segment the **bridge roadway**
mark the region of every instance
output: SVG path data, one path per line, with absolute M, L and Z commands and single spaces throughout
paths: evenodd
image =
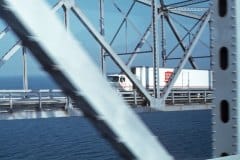
M 81 116 L 82 114 L 79 107 L 68 97 L 60 90 L 56 89 L 51 90 L 47 89 L 42 89 L 40 90 L 0 90 L 0 119 L 20 119 L 37 118 L 58 117 L 77 116 Z M 196 110 L 207 109 L 211 109 L 212 101 L 213 98 L 212 91 L 206 90 L 173 90 L 167 98 L 165 102 L 166 102 L 166 111 Z M 117 91 L 119 95 L 123 97 L 124 100 L 136 109 L 136 111 L 153 111 L 148 105 L 145 99 L 138 92 L 134 91 Z

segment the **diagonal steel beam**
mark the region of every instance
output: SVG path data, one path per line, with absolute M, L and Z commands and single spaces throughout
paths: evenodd
M 169 11 L 170 13 L 182 16 L 194 19 L 199 20 L 201 19 L 201 15 L 200 17 L 199 15 L 184 11 L 174 10 L 169 9 Z
M 103 36 L 100 35 L 100 34 L 94 27 L 83 13 L 76 4 L 71 8 L 71 9 L 77 17 L 83 24 L 88 30 L 93 37 L 104 47 L 105 51 L 110 55 L 113 60 L 128 77 L 139 90 L 146 98 L 151 104 L 152 100 L 152 97 L 146 89 L 140 84 L 139 80 L 137 80 L 135 75 L 133 75 L 133 74 L 121 59 L 106 41 Z
M 135 1 L 143 4 L 147 6 L 151 6 L 152 5 L 151 0 L 133 0 Z
M 184 1 L 178 2 L 167 5 L 166 6 L 166 7 L 171 8 L 176 8 L 189 6 L 198 4 L 208 2 L 211 0 L 186 0 Z
M 116 2 L 114 2 L 114 0 L 112 0 L 113 2 L 113 4 L 115 7 L 119 12 L 119 13 L 123 15 L 123 18 L 124 16 L 126 20 L 131 26 L 140 37 L 142 36 L 142 35 L 138 28 L 128 17 L 128 16 L 130 13 L 132 9 L 132 8 L 135 4 L 135 2 L 133 2 L 132 6 L 131 6 L 129 11 L 127 12 L 130 12 L 126 14 L 126 13 L 119 8 Z M 116 37 L 116 33 L 114 36 L 114 40 L 116 38 L 115 35 Z M 113 42 L 112 40 L 110 43 L 110 46 Z M 119 32 L 121 28 L 120 27 L 117 33 Z M 149 43 L 148 43 L 149 45 L 151 44 Z
M 171 16 L 170 16 L 172 20 L 176 23 L 183 29 L 188 33 L 181 39 L 184 39 L 188 36 L 186 35 L 190 35 L 194 37 L 195 35 L 195 34 L 191 32 L 199 22 L 196 22 L 191 29 L 189 29 L 181 23 L 175 18 Z M 199 38 L 199 42 L 204 46 L 207 48 L 210 48 L 209 45 L 204 42 L 200 39 Z M 200 21 L 202 19 L 201 17 Z
M 10 28 L 8 25 L 1 33 L 0 31 L 0 39 L 1 39 L 9 32 Z
M 12 48 L 1 57 L 0 62 L 0 69 L 15 53 L 22 47 L 21 42 L 21 41 L 18 41 Z
M 178 67 L 175 68 L 174 72 L 171 77 L 168 83 L 164 88 L 162 92 L 161 101 L 161 103 L 163 103 L 167 97 L 171 90 L 173 85 L 174 85 L 175 81 L 177 80 L 178 76 L 182 70 L 191 54 L 196 45 L 198 41 L 198 40 L 202 34 L 209 21 L 211 16 L 210 11 L 203 16 L 203 20 L 197 32 L 197 33 L 193 39 L 190 46 L 188 48 L 182 58 L 180 63 Z
M 55 12 L 61 8 L 62 6 L 63 8 L 64 1 L 62 0 L 60 0 L 53 6 L 52 11 Z
M 151 34 L 152 24 L 150 24 L 147 28 L 139 42 L 137 43 L 136 47 L 135 47 L 133 52 L 127 61 L 126 65 L 129 67 L 132 65 L 133 61 L 136 57 L 138 52 L 140 51 L 147 39 L 150 35 Z
M 186 52 L 186 48 L 184 44 L 183 43 L 182 39 L 180 38 L 179 33 L 178 33 L 176 28 L 171 20 L 169 15 L 166 13 L 165 12 L 164 16 L 171 29 L 177 40 L 180 45 L 180 46 L 184 52 Z M 193 68 L 196 69 L 198 68 L 194 61 L 192 57 L 190 55 L 189 60 L 189 61 Z
M 131 5 L 127 12 L 124 16 L 124 18 L 120 24 L 118 28 L 111 41 L 110 40 L 110 44 L 111 46 L 119 33 L 124 23 L 126 22 L 127 18 L 132 10 L 134 6 L 136 1 L 134 1 Z M 121 14 L 122 12 L 120 8 L 119 8 L 115 2 L 113 2 L 113 4 L 115 7 L 115 9 L 116 7 Z
M 171 160 L 172 158 L 160 144 L 157 139 L 141 121 L 139 117 L 131 110 L 111 88 L 98 69 L 91 60 L 84 49 L 79 44 L 70 33 L 67 33 L 62 23 L 58 20 L 57 16 L 53 14 L 47 6 L 44 1 L 40 0 L 31 1 L 27 0 L 2 0 L 0 3 L 0 16 L 11 26 L 14 31 L 22 40 L 27 47 L 31 50 L 33 54 L 38 60 L 52 76 L 55 80 L 70 97 L 76 101 L 83 112 L 99 130 L 117 149 L 126 159 L 153 159 L 158 159 Z M 36 9 L 41 11 L 40 16 Z
M 1 57 L 0 62 L 0 69 L 18 50 L 22 47 L 21 41 L 20 39 L 10 50 Z M 64 4 L 62 0 L 60 0 L 52 9 L 53 12 L 56 12 L 59 8 L 63 6 L 63 4 Z M 0 39 L 2 39 L 11 29 L 8 25 L 0 34 Z
M 145 31 L 139 42 L 137 43 L 136 47 L 135 47 L 133 52 L 132 53 L 132 54 L 128 59 L 126 64 L 129 68 L 133 62 L 134 59 L 136 58 L 137 54 L 141 49 L 148 38 L 151 34 L 152 30 L 152 23 L 150 24 L 149 25 Z M 157 16 L 157 19 L 155 20 L 158 20 L 160 16 L 160 12 Z M 150 47 L 152 48 L 151 44 Z
M 173 8 L 167 7 L 168 10 L 174 11 L 178 11 L 191 12 L 204 12 L 208 11 L 209 7 L 183 7 Z
M 197 21 L 190 29 L 187 29 L 186 27 L 181 24 L 180 26 L 183 27 L 184 30 L 184 27 L 187 32 L 183 38 L 182 39 L 182 40 L 186 39 L 187 36 L 192 35 L 194 38 L 195 36 L 196 35 L 191 32 L 198 26 L 201 21 Z M 179 42 L 178 44 L 174 46 L 172 50 L 168 53 L 167 58 L 174 52 L 179 45 Z M 179 24 L 179 22 L 175 19 L 172 17 L 170 18 L 175 21 L 175 22 Z M 203 16 L 207 13 L 208 12 L 206 12 Z

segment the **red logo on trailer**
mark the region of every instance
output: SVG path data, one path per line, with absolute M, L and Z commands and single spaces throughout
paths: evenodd
M 168 82 L 170 78 L 173 73 L 172 71 L 166 71 L 165 74 L 165 82 Z

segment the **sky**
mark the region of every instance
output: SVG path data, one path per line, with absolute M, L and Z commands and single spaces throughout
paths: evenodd
M 140 3 L 136 3 L 129 17 L 127 22 L 120 31 L 120 33 L 112 45 L 113 50 L 118 53 L 128 52 L 132 52 L 147 27 L 151 22 L 151 8 Z M 109 43 L 117 29 L 123 19 L 123 15 L 114 7 L 113 3 L 114 1 L 125 14 L 133 1 L 129 0 L 105 0 L 104 6 L 105 24 L 105 40 Z M 73 13 L 70 13 L 70 30 L 79 42 L 85 47 L 93 61 L 99 66 L 100 57 L 99 44 L 95 41 L 82 24 L 78 20 Z M 99 0 L 76 0 L 77 4 L 97 29 L 99 30 Z M 22 50 L 20 49 L 14 56 L 1 67 L 0 72 L 0 76 L 21 76 L 23 71 L 22 68 Z M 43 71 L 41 66 L 34 58 L 28 50 L 27 56 L 28 74 L 30 76 L 46 76 L 47 74 Z M 0 46 L 0 56 L 3 56 L 18 40 L 18 39 L 11 30 L 1 41 Z M 178 29 L 180 35 L 183 36 L 187 32 L 177 23 L 180 23 L 189 29 L 195 22 L 194 20 L 174 15 L 171 16 L 175 19 L 175 24 Z M 176 39 L 166 22 L 164 23 L 166 41 L 165 42 L 168 53 L 176 44 Z M 152 57 L 151 53 L 138 55 L 133 64 L 135 66 L 152 66 Z M 192 56 L 209 55 L 209 50 L 199 42 Z M 197 64 L 199 65 L 201 69 L 209 69 L 209 59 L 196 59 Z M 110 58 L 107 58 L 107 72 L 118 72 L 117 68 Z M 201 39 L 204 43 L 209 43 L 209 36 L 208 29 L 206 29 Z M 55 12 L 63 23 L 63 10 L 61 9 Z M 180 57 L 182 53 L 179 47 L 171 57 Z M 168 67 L 173 67 L 179 62 L 175 61 L 168 61 Z M 46 0 L 51 7 L 58 1 L 56 0 Z M 150 45 L 145 44 L 142 50 L 146 51 L 150 51 Z M 2 21 L 0 21 L 0 30 L 4 29 L 7 25 Z M 179 1 L 166 0 L 166 4 L 168 4 Z M 127 56 L 122 56 L 123 61 L 126 61 L 129 55 Z M 148 39 L 149 43 L 153 40 L 151 35 Z M 186 67 L 190 68 L 189 64 Z

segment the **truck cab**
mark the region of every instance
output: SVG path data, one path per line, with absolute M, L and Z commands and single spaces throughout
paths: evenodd
M 122 74 L 111 74 L 107 76 L 107 78 L 111 85 L 121 91 L 131 91 L 133 90 L 133 86 L 131 82 L 126 75 Z

